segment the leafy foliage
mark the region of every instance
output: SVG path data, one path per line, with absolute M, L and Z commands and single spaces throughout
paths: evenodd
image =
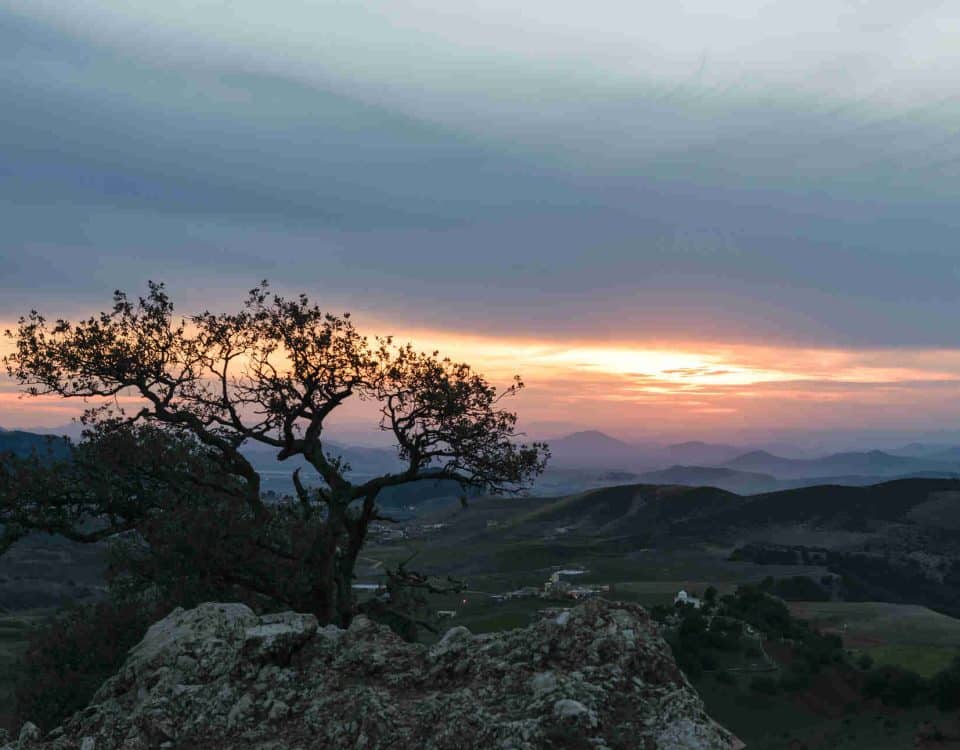
M 941 710 L 953 710 L 960 709 L 960 656 L 956 656 L 948 667 L 933 677 L 929 683 L 933 701 Z
M 15 711 L 19 723 L 30 720 L 46 731 L 60 724 L 65 718 L 86 706 L 100 684 L 117 669 L 124 659 L 128 650 L 140 640 L 152 622 L 167 613 L 169 608 L 165 603 L 129 600 L 122 602 L 111 601 L 64 611 L 34 634 L 18 671 L 19 678 L 15 693 Z
M 426 479 L 447 480 L 493 492 L 517 492 L 543 469 L 549 454 L 545 445 L 519 443 L 515 414 L 499 407 L 502 399 L 516 394 L 524 385 L 518 378 L 501 393 L 467 365 L 394 344 L 389 337 L 370 340 L 358 334 L 349 317 L 326 314 L 302 295 L 291 300 L 269 292 L 265 282 L 252 290 L 239 312 L 178 317 L 162 284 L 150 283 L 147 296 L 135 301 L 116 291 L 112 310 L 78 322 L 59 320 L 51 325 L 36 310 L 21 319 L 11 336 L 16 349 L 5 361 L 8 371 L 30 394 L 100 400 L 85 413 L 86 439 L 72 458 L 51 470 L 35 461 L 8 462 L 0 483 L 0 521 L 6 529 L 6 547 L 30 529 L 44 529 L 82 542 L 123 537 L 120 573 L 170 591 L 234 590 L 243 599 L 258 599 L 315 613 L 321 621 L 347 624 L 357 609 L 351 586 L 357 559 L 372 521 L 385 520 L 376 501 L 381 490 Z M 392 436 L 404 469 L 360 482 L 351 481 L 347 462 L 326 448 L 325 430 L 329 416 L 351 398 L 376 405 L 382 429 Z M 307 488 L 293 470 L 296 495 L 268 505 L 262 497 L 259 474 L 240 448 L 249 442 L 273 448 L 279 462 L 299 455 L 319 473 L 321 485 Z
M 725 655 L 741 654 L 753 660 L 762 655 L 754 638 L 745 638 L 748 625 L 767 640 L 790 641 L 793 659 L 789 667 L 779 678 L 763 675 L 751 680 L 751 689 L 757 692 L 773 694 L 779 690 L 796 691 L 809 685 L 811 675 L 816 674 L 823 666 L 843 662 L 844 656 L 841 639 L 834 635 L 820 633 L 803 621 L 794 619 L 783 601 L 767 592 L 768 585 L 754 586 L 745 585 L 738 588 L 735 594 L 718 598 L 715 590 L 705 599 L 701 609 L 679 605 L 672 610 L 662 607 L 655 608 L 653 614 L 656 619 L 673 625 L 667 632 L 667 639 L 682 670 L 694 679 L 704 672 L 717 670 Z
M 864 697 L 880 699 L 885 705 L 890 705 L 902 708 L 906 708 L 926 702 L 927 691 L 925 682 L 922 677 L 910 671 L 891 666 L 881 666 L 870 671 L 866 676 L 863 688 Z

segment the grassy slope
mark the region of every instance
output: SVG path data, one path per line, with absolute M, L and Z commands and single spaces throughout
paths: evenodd
M 848 520 L 852 510 L 869 508 L 884 518 L 904 514 L 930 492 L 944 489 L 943 481 L 893 483 L 876 488 L 818 488 L 778 493 L 758 498 L 745 498 L 713 488 L 630 486 L 606 488 L 561 498 L 493 498 L 471 501 L 469 510 L 445 509 L 426 521 L 448 523 L 449 527 L 418 540 L 370 546 L 363 557 L 394 565 L 417 549 L 423 549 L 410 568 L 467 577 L 471 590 L 490 593 L 543 583 L 552 566 L 582 564 L 591 569 L 584 582 L 612 584 L 610 598 L 630 600 L 649 605 L 668 602 L 679 587 L 700 592 L 710 583 L 725 591 L 742 582 L 757 581 L 765 576 L 814 575 L 823 572 L 813 568 L 752 565 L 725 560 L 730 550 L 687 540 L 681 548 L 665 537 L 647 544 L 651 530 L 667 528 L 672 521 L 688 521 L 692 526 L 717 524 L 716 517 L 753 523 L 767 521 L 772 516 L 786 521 L 803 514 L 804 503 L 814 515 L 831 513 Z M 879 615 L 895 605 L 849 604 L 842 612 L 832 608 L 845 603 L 814 603 L 813 616 L 855 619 L 864 632 L 879 628 L 883 635 L 874 644 L 877 659 L 921 659 L 913 649 L 927 647 L 922 659 L 944 658 L 929 649 L 950 649 L 957 621 L 918 607 L 924 614 L 908 618 Z M 497 604 L 481 593 L 436 600 L 435 609 L 456 609 L 458 617 L 443 625 L 464 624 L 477 632 L 527 625 L 550 602 L 538 599 Z M 755 696 L 723 690 L 712 710 L 719 720 L 733 724 L 738 710 L 756 716 Z M 803 733 L 811 714 L 788 704 L 760 711 L 776 727 L 794 726 Z M 18 646 L 13 626 L 6 641 L 0 630 L 0 658 L 9 658 Z M 549 538 L 558 527 L 572 524 L 580 527 Z M 920 641 L 904 636 L 915 627 Z M 774 716 L 801 710 L 793 719 Z M 735 698 L 745 705 L 724 703 Z M 4 686 L 0 681 L 0 707 Z
M 746 743 L 748 750 L 795 750 L 802 748 L 813 750 L 903 750 L 913 747 L 918 726 L 928 721 L 942 723 L 945 715 L 932 708 L 921 708 L 884 714 L 861 705 L 842 717 L 828 720 L 807 710 L 789 695 L 766 696 L 750 691 L 742 679 L 734 686 L 720 683 L 711 675 L 694 682 L 710 715 L 733 732 Z
M 929 677 L 944 668 L 956 656 L 960 656 L 960 620 L 936 612 L 921 606 L 871 602 L 796 602 L 791 604 L 791 609 L 796 616 L 813 621 L 822 628 L 842 635 L 847 646 L 869 654 L 877 663 L 899 666 Z

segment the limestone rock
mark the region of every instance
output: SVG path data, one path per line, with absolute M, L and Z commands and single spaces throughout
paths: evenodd
M 27 750 L 28 748 L 35 747 L 40 737 L 40 730 L 36 725 L 31 722 L 26 722 L 20 729 L 17 746 L 18 750 Z
M 318 626 L 313 616 L 287 613 L 259 617 L 241 604 L 205 604 L 190 611 L 178 609 L 153 626 L 116 675 L 105 682 L 90 705 L 45 739 L 29 746 L 40 750 L 161 750 L 165 748 L 295 750 L 407 750 L 535 750 L 575 746 L 627 750 L 732 750 L 741 744 L 706 715 L 701 701 L 674 662 L 670 651 L 643 608 L 632 604 L 592 600 L 569 611 L 561 622 L 546 619 L 528 628 L 476 636 L 464 627 L 453 628 L 432 648 L 404 642 L 386 628 L 359 616 L 347 630 Z

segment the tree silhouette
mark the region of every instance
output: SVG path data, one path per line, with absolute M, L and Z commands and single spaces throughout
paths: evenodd
M 150 281 L 148 294 L 134 301 L 118 290 L 112 310 L 77 322 L 59 320 L 50 325 L 36 310 L 19 320 L 17 330 L 6 332 L 16 345 L 4 364 L 29 395 L 99 400 L 81 418 L 88 429 L 70 467 L 51 472 L 26 471 L 8 476 L 0 500 L 0 521 L 8 527 L 8 543 L 28 528 L 45 528 L 85 542 L 131 531 L 152 550 L 154 568 L 177 563 L 176 547 L 186 525 L 194 535 L 189 551 L 205 577 L 316 614 L 321 621 L 348 624 L 357 607 L 351 590 L 355 565 L 372 522 L 383 519 L 376 500 L 383 489 L 425 479 L 446 479 L 494 493 L 518 492 L 543 470 L 549 454 L 545 444 L 517 442 L 516 415 L 499 404 L 524 386 L 518 377 L 501 392 L 467 365 L 395 344 L 389 337 L 370 340 L 356 332 L 349 316 L 324 313 L 304 295 L 289 299 L 270 292 L 265 281 L 252 290 L 239 312 L 178 317 L 163 285 Z M 326 448 L 329 416 L 351 398 L 371 403 L 379 410 L 379 427 L 392 436 L 403 469 L 355 482 L 344 459 Z M 241 449 L 245 444 L 267 445 L 281 462 L 300 456 L 317 472 L 321 484 L 307 487 L 297 469 L 291 472 L 296 494 L 283 503 L 264 502 L 259 473 Z

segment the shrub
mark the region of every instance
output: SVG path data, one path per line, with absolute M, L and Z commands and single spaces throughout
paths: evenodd
M 753 678 L 750 683 L 750 689 L 756 692 L 768 695 L 775 695 L 779 690 L 779 685 L 777 679 L 771 676 L 761 675 Z
M 66 610 L 35 632 L 20 663 L 18 680 L 15 689 L 15 716 L 18 722 L 32 721 L 46 731 L 60 724 L 64 719 L 85 706 L 103 681 L 115 672 L 131 647 L 141 640 L 150 624 L 167 613 L 167 606 L 158 602 L 148 604 L 133 600 L 121 603 L 110 601 Z
M 794 692 L 802 690 L 810 686 L 810 671 L 805 663 L 801 661 L 796 661 L 791 667 L 782 677 L 780 681 L 780 685 L 786 692 Z
M 731 686 L 737 684 L 736 676 L 728 670 L 723 669 L 716 671 L 715 676 L 716 680 L 722 684 Z
M 960 708 L 960 657 L 956 657 L 950 665 L 933 677 L 930 684 L 931 696 L 935 704 L 942 710 L 952 710 Z
M 884 704 L 905 708 L 925 703 L 929 695 L 926 682 L 922 677 L 910 671 L 891 666 L 883 666 L 871 670 L 867 675 L 864 682 L 863 693 L 866 697 L 880 699 Z
M 780 638 L 789 636 L 795 624 L 788 609 L 782 600 L 770 595 L 763 590 L 762 587 L 744 586 L 739 587 L 735 595 L 722 597 L 723 613 L 730 617 L 745 621 L 769 637 Z

